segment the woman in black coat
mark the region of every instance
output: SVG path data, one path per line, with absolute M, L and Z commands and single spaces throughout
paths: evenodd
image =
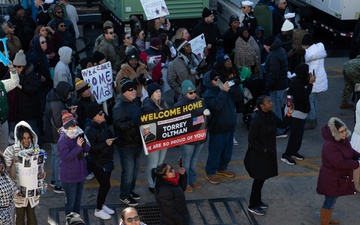
M 156 180 L 155 191 L 155 197 L 158 204 L 160 208 L 160 225 L 189 225 L 189 217 L 185 197 L 184 191 L 186 187 L 187 175 L 184 168 L 180 167 L 178 173 L 168 164 L 164 163 L 153 169 L 153 174 Z
M 266 179 L 277 176 L 278 174 L 276 144 L 276 127 L 284 128 L 291 122 L 291 114 L 294 110 L 292 105 L 288 110 L 283 120 L 277 117 L 272 110 L 273 104 L 269 96 L 263 95 L 258 98 L 257 103 L 258 113 L 256 114 L 251 122 L 248 138 L 249 145 L 244 161 L 245 167 L 248 172 L 250 177 L 254 178 L 250 199 L 250 204 L 247 211 L 257 215 L 266 215 L 264 209 L 267 208 L 267 204 L 263 203 L 261 199 L 261 190 Z

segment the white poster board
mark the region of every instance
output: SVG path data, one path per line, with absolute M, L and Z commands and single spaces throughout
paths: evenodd
M 82 73 L 83 80 L 90 84 L 91 88 L 91 91 L 95 98 L 98 104 L 100 104 L 110 98 L 113 97 L 114 90 L 113 89 L 113 79 L 111 63 L 110 62 L 106 62 L 104 63 L 87 69 L 81 70 L 81 75 Z
M 36 153 L 32 150 L 26 149 L 28 150 L 23 150 L 19 152 L 18 157 L 18 187 L 20 191 L 20 195 L 23 197 L 29 198 L 37 196 L 42 193 L 43 185 L 43 178 L 39 175 L 44 172 L 44 164 L 45 160 L 44 158 L 44 154 L 40 154 Z
M 198 56 L 202 57 L 203 59 L 204 55 L 204 48 L 206 47 L 206 43 L 205 39 L 204 34 L 201 34 L 188 42 L 191 44 L 192 52 Z
M 169 15 L 169 12 L 164 0 L 140 0 L 141 3 L 145 13 L 148 20 L 150 20 L 164 16 Z

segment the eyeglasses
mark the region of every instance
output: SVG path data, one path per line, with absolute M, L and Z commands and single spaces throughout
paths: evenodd
M 48 41 L 44 40 L 39 42 L 42 44 L 48 43 L 46 42 Z
M 14 68 L 22 68 L 22 66 L 13 65 Z
M 55 13 L 57 14 L 63 14 L 63 11 L 60 10 Z
M 66 27 L 66 25 L 59 25 L 59 27 Z
M 212 80 L 217 81 L 218 81 L 219 77 L 217 76 Z
M 113 35 L 115 33 L 113 32 L 108 32 L 107 34 Z
M 105 113 L 102 111 L 101 111 L 97 114 L 100 116 L 101 116 Z
M 134 91 L 136 89 L 132 88 L 130 88 L 126 91 Z
M 341 131 L 339 130 L 338 132 L 341 134 L 343 134 L 347 132 L 347 131 L 346 127 L 345 129 Z
M 125 38 L 127 39 L 132 39 L 133 37 L 132 36 L 128 36 L 128 37 Z
M 140 221 L 140 220 L 139 216 L 136 216 L 132 218 L 130 217 L 125 220 L 129 223 L 132 223 L 134 221 Z
M 187 93 L 191 95 L 196 94 L 196 91 L 190 91 L 192 92 L 189 92 Z

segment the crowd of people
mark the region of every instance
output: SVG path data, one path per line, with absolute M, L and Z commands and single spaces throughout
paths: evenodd
M 135 27 L 132 32 L 118 33 L 111 21 L 104 21 L 102 32 L 96 40 L 93 55 L 80 59 L 77 52 L 75 41 L 79 36 L 76 9 L 66 0 L 61 0 L 59 5 L 49 1 L 34 0 L 39 12 L 31 16 L 20 4 L 11 8 L 10 20 L 2 24 L 11 63 L 8 67 L 1 65 L 0 84 L 1 123 L 0 153 L 0 191 L 8 198 L 0 200 L 0 216 L 4 224 L 14 224 L 14 210 L 16 206 L 16 224 L 21 224 L 26 215 L 28 224 L 37 224 L 34 208 L 39 199 L 26 200 L 27 204 L 18 207 L 14 198 L 25 198 L 17 194 L 16 182 L 18 177 L 10 177 L 5 168 L 9 171 L 20 149 L 43 148 L 45 142 L 50 144 L 52 171 L 50 185 L 57 194 L 65 193 L 66 198 L 65 211 L 69 221 L 78 219 L 85 179 L 97 178 L 99 186 L 94 215 L 100 219 L 109 220 L 116 211 L 105 205 L 107 195 L 111 187 L 110 180 L 115 164 L 113 157 L 115 151 L 119 152 L 121 169 L 120 201 L 129 206 L 137 206 L 141 197 L 135 190 L 144 143 L 155 138 L 148 127 L 144 126 L 144 138 L 139 129 L 141 115 L 185 105 L 202 99 L 207 109 L 203 112 L 207 129 L 207 139 L 187 144 L 180 146 L 182 162 L 177 172 L 166 161 L 167 148 L 147 154 L 146 173 L 149 191 L 154 194 L 161 211 L 161 224 L 190 224 L 184 192 L 190 193 L 202 188 L 196 173 L 197 158 L 208 138 L 208 151 L 205 169 L 207 180 L 212 184 L 221 184 L 221 177 L 232 178 L 237 174 L 229 169 L 234 145 L 238 144 L 235 137 L 238 113 L 243 113 L 244 101 L 243 86 L 252 79 L 261 79 L 265 85 L 256 101 L 257 112 L 250 124 L 247 152 L 244 161 L 245 167 L 253 181 L 248 211 L 257 215 L 265 215 L 268 205 L 262 201 L 261 193 L 265 180 L 278 175 L 277 162 L 276 138 L 286 138 L 290 132 L 287 148 L 280 160 L 290 165 L 296 165 L 296 160 L 305 160 L 304 156 L 299 153 L 305 129 L 315 129 L 317 125 L 317 96 L 328 88 L 326 71 L 324 67 L 325 49 L 323 43 L 316 43 L 304 24 L 294 24 L 293 13 L 285 14 L 286 0 L 267 1 L 272 8 L 273 28 L 268 30 L 259 25 L 253 11 L 253 1 L 241 1 L 241 15 L 230 15 L 229 28 L 222 35 L 214 23 L 214 11 L 204 7 L 201 21 L 192 29 L 180 28 L 173 35 L 170 21 L 162 17 L 148 21 L 148 28 Z M 360 166 L 357 160 L 359 156 L 353 149 L 360 150 L 355 138 L 353 148 L 347 138 L 350 134 L 344 123 L 338 118 L 333 118 L 321 129 L 324 138 L 323 161 L 319 176 L 318 193 L 326 196 L 321 212 L 321 224 L 329 224 L 333 207 L 338 196 L 350 194 L 359 189 L 360 170 L 349 173 Z M 83 70 L 110 61 L 114 82 L 114 98 L 108 102 L 108 109 L 96 103 L 89 86 L 80 73 L 76 75 L 71 62 Z M 135 208 L 125 208 L 121 217 L 121 224 L 141 223 Z M 206 44 L 202 53 L 203 57 L 193 53 L 190 40 L 203 33 Z M 344 178 L 344 190 L 332 189 L 329 180 L 330 175 L 333 182 Z M 352 108 L 347 102 L 350 92 L 347 88 L 340 108 Z M 164 93 L 169 90 L 174 93 L 174 102 L 164 101 Z M 243 71 L 248 71 L 252 75 L 245 81 Z M 218 42 L 221 36 L 224 41 L 220 52 Z M 357 184 L 347 185 L 353 176 Z M 344 69 L 344 76 L 353 72 L 348 69 Z M 5 46 L 0 46 L 1 53 L 5 54 Z M 335 159 L 343 158 L 342 163 Z

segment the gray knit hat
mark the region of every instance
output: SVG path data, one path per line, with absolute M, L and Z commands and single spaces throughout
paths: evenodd
M 13 61 L 13 65 L 22 66 L 26 66 L 27 62 L 26 61 L 26 57 L 23 50 L 19 50 L 16 54 L 14 59 Z

